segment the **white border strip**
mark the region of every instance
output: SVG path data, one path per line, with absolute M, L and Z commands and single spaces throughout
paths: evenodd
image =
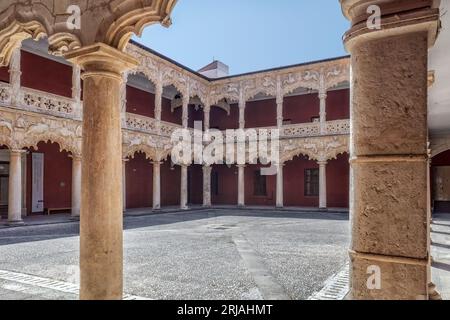
M 344 300 L 349 291 L 349 264 L 347 263 L 345 267 L 339 272 L 328 279 L 325 283 L 323 289 L 315 293 L 308 298 L 308 300 Z
M 35 286 L 57 291 L 70 294 L 79 295 L 79 285 L 74 284 L 62 281 L 55 280 L 26 274 L 8 271 L 0 270 L 0 279 L 32 286 Z M 125 294 L 122 300 L 148 300 L 147 298 L 131 295 Z

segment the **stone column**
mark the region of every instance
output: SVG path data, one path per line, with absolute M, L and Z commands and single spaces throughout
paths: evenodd
M 279 164 L 277 167 L 276 189 L 276 207 L 279 208 L 283 208 L 284 206 L 284 185 L 283 172 L 283 168 L 284 164 Z
M 128 55 L 104 44 L 99 43 L 66 53 L 66 58 L 70 61 L 81 66 L 84 70 L 82 77 L 84 81 L 84 95 L 82 155 L 82 193 L 80 225 L 80 300 L 111 300 L 122 299 L 123 293 L 123 236 L 122 149 L 121 114 L 120 89 L 123 79 L 121 73 L 128 69 L 134 68 L 138 63 L 135 59 Z
M 320 130 L 321 134 L 326 134 L 326 120 L 327 122 L 326 115 L 326 105 L 327 93 L 326 89 L 321 89 L 320 93 L 319 91 L 320 107 Z
M 123 159 L 122 160 L 122 198 L 123 198 L 122 202 L 123 212 L 125 213 L 127 210 L 127 204 L 126 200 L 127 196 L 126 179 L 126 165 L 128 161 L 129 163 L 129 159 L 125 158 Z
M 327 207 L 327 184 L 326 171 L 327 161 L 320 161 L 318 162 L 319 168 L 319 208 L 322 209 L 326 209 Z
M 81 84 L 81 70 L 80 66 L 77 65 L 73 65 L 72 70 L 72 98 L 75 102 L 76 107 L 78 116 L 82 116 L 81 95 L 82 91 Z
M 154 112 L 157 128 L 158 133 L 160 133 L 161 127 L 161 121 L 162 107 L 163 89 L 162 80 L 155 85 L 155 108 Z
M 153 210 L 160 210 L 161 208 L 161 181 L 160 174 L 161 162 L 159 161 L 154 161 L 153 164 Z
M 82 187 L 81 183 L 82 169 L 82 162 L 80 156 L 72 156 L 72 209 L 71 213 L 73 218 L 80 217 L 81 199 L 81 191 Z
M 212 167 L 210 166 L 205 165 L 204 167 L 203 165 L 203 207 L 211 207 L 212 203 L 211 202 L 211 177 Z
M 240 207 L 244 207 L 245 205 L 245 165 L 237 165 L 238 169 L 238 206 Z
M 184 94 L 183 96 L 182 103 L 182 125 L 184 129 L 188 128 L 188 119 L 189 121 L 188 114 L 188 109 L 190 98 L 188 94 Z
M 350 207 L 352 219 L 351 270 L 351 298 L 356 299 L 428 299 L 427 267 L 428 263 L 427 232 L 427 70 L 428 47 L 433 44 L 437 33 L 439 10 L 433 7 L 434 1 L 422 1 L 419 9 L 416 2 L 396 0 L 389 1 L 341 0 L 343 11 L 352 24 L 344 39 L 347 48 L 351 55 L 352 74 L 351 89 L 351 176 Z M 382 15 L 380 29 L 367 28 L 368 5 L 380 5 Z
M 210 109 L 211 109 L 209 105 L 205 105 L 204 108 L 204 131 L 208 131 L 210 128 Z
M 21 67 L 21 46 L 18 46 L 13 52 L 11 58 L 9 71 L 10 75 L 10 83 L 12 91 L 12 105 L 16 105 L 21 103 L 21 96 L 20 92 L 21 86 L 21 74 L 22 76 Z
M 22 155 L 21 163 L 22 167 L 22 217 L 26 217 L 27 215 L 27 165 L 27 153 L 29 152 L 23 152 Z
M 183 211 L 184 210 L 188 209 L 187 202 L 188 204 L 188 166 L 186 165 L 181 165 L 181 179 L 180 198 L 180 207 Z
M 20 150 L 11 150 L 10 155 L 9 172 L 8 209 L 8 223 L 12 225 L 17 224 L 23 224 L 22 217 L 22 166 L 21 161 L 24 151 Z
M 278 76 L 277 79 L 277 94 L 276 98 L 277 110 L 277 128 L 280 129 L 282 128 L 283 124 L 283 108 L 284 98 L 282 88 L 281 76 Z
M 126 124 L 127 116 L 127 91 L 128 75 L 129 75 L 127 71 L 123 71 L 121 75 L 122 77 L 122 81 L 120 87 L 120 105 L 121 117 L 122 127 L 125 128 L 127 127 L 127 122 Z

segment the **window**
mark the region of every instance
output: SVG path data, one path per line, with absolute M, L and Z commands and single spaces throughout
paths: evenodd
M 211 174 L 211 194 L 216 196 L 219 195 L 219 176 L 218 172 L 214 172 L 214 170 Z
M 305 184 L 305 196 L 314 197 L 320 196 L 319 195 L 319 169 L 305 169 L 305 180 L 304 178 Z
M 266 176 L 262 175 L 260 170 L 256 170 L 255 172 L 254 170 L 254 195 L 257 196 L 267 196 L 266 181 Z

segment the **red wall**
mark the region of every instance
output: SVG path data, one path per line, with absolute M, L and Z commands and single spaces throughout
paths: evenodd
M 171 101 L 165 98 L 163 98 L 162 103 L 161 120 L 166 122 L 173 123 L 180 125 L 182 125 L 182 108 L 176 108 L 172 114 L 171 109 Z
M 239 107 L 235 104 L 230 105 L 230 115 L 228 115 L 226 111 L 220 108 L 216 107 L 211 107 L 210 118 L 210 128 L 218 128 L 219 130 L 234 129 L 239 129 Z
M 204 112 L 202 108 L 200 108 L 197 110 L 194 109 L 196 108 L 192 105 L 189 105 L 188 110 L 188 125 L 190 128 L 194 128 L 194 122 L 196 121 L 200 121 L 203 125 L 204 117 Z
M 9 79 L 10 77 L 9 72 L 9 68 L 7 67 L 0 67 L 0 81 L 3 82 L 9 83 Z
M 450 150 L 449 150 L 435 156 L 432 160 L 432 166 L 450 166 Z
M 238 187 L 238 168 L 234 165 L 229 168 L 228 166 L 224 165 L 214 165 L 212 168 L 212 173 L 217 172 L 218 174 L 219 193 L 216 195 L 212 194 L 212 204 L 221 205 L 237 205 L 238 199 L 238 195 L 237 191 Z
M 188 184 L 189 199 L 188 203 L 198 205 L 203 203 L 203 171 L 201 165 L 191 165 L 188 170 L 189 179 Z
M 126 167 L 126 202 L 127 208 L 145 208 L 152 207 L 153 203 L 153 166 L 143 153 L 136 153 L 134 158 L 127 162 Z
M 349 208 L 349 173 L 350 175 L 349 154 L 338 155 L 337 159 L 329 161 L 327 165 L 327 203 L 328 207 L 333 208 Z
M 31 150 L 31 153 L 27 155 L 27 206 L 28 214 L 31 214 L 32 200 L 32 152 L 44 153 L 44 208 L 71 208 L 71 195 L 72 173 L 72 161 L 67 152 L 59 152 L 59 144 L 53 143 L 54 144 L 40 142 L 38 145 L 38 150 L 36 151 Z
M 254 196 L 254 172 L 260 169 L 265 166 L 259 165 L 247 165 L 245 169 L 245 205 L 270 206 L 275 206 L 276 200 L 276 175 L 266 176 L 266 186 L 267 196 Z
M 161 206 L 178 206 L 180 203 L 181 169 L 180 166 L 174 166 L 172 171 L 170 163 L 171 163 L 170 158 L 168 160 L 161 164 Z
M 47 92 L 67 97 L 72 97 L 72 67 L 23 51 L 22 52 L 21 61 L 22 79 L 21 77 L 22 86 Z
M 269 127 L 277 125 L 277 108 L 275 99 L 269 99 L 267 100 L 263 100 L 257 101 L 247 102 L 245 110 L 245 127 L 248 128 Z
M 305 123 L 311 122 L 311 117 L 318 117 L 320 110 L 320 102 L 317 93 L 313 93 L 311 94 L 301 95 L 297 96 L 285 97 L 284 99 L 283 112 L 283 116 L 285 120 L 290 119 L 292 124 Z
M 304 187 L 304 173 L 305 169 L 310 169 L 319 168 L 316 162 L 308 160 L 309 159 L 301 155 L 300 157 L 296 157 L 291 161 L 287 162 L 284 167 L 283 175 L 284 179 L 284 205 L 287 206 L 310 207 L 319 207 L 319 197 L 306 197 Z
M 326 109 L 327 115 L 327 121 L 339 120 L 344 119 L 350 119 L 350 89 L 344 89 L 340 90 L 329 91 L 327 95 L 327 105 Z
M 155 95 L 153 94 L 133 87 L 127 86 L 127 112 L 144 116 L 154 118 L 155 100 Z

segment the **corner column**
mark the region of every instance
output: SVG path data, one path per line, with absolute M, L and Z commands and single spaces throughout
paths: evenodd
M 81 191 L 82 187 L 81 183 L 82 177 L 82 161 L 81 156 L 77 156 L 73 155 L 72 158 L 72 209 L 71 213 L 72 217 L 76 218 L 80 216 L 81 200 Z
M 428 248 L 427 185 L 427 74 L 428 47 L 433 44 L 438 31 L 439 9 L 434 7 L 435 1 L 422 1 L 419 9 L 414 1 L 393 1 L 341 0 L 343 11 L 353 25 L 344 38 L 347 49 L 351 54 L 352 77 L 351 82 L 351 197 L 350 208 L 352 219 L 351 270 L 351 299 L 419 300 L 428 299 L 428 279 L 427 274 L 429 255 Z M 381 14 L 380 28 L 367 28 L 369 18 L 368 9 L 369 5 L 379 5 Z
M 327 182 L 326 171 L 327 161 L 320 161 L 318 162 L 319 168 L 319 208 L 322 209 L 326 209 L 327 207 Z
M 203 165 L 203 207 L 211 207 L 212 204 L 211 199 L 211 177 L 212 167 L 210 166 L 205 165 L 204 167 Z
M 123 215 L 122 174 L 122 146 L 120 90 L 123 81 L 122 72 L 135 67 L 138 63 L 134 58 L 118 50 L 104 44 L 99 43 L 66 53 L 66 59 L 83 68 L 84 92 L 82 155 L 82 190 L 80 224 L 80 300 L 117 300 L 122 299 L 123 293 Z
M 153 210 L 160 210 L 161 208 L 161 181 L 160 174 L 161 162 L 159 161 L 154 161 L 153 164 Z
M 22 154 L 26 151 L 20 150 L 11 150 L 10 155 L 10 164 L 9 162 L 10 169 L 9 178 L 8 219 L 8 224 L 12 225 L 21 224 L 23 223 L 22 218 Z

